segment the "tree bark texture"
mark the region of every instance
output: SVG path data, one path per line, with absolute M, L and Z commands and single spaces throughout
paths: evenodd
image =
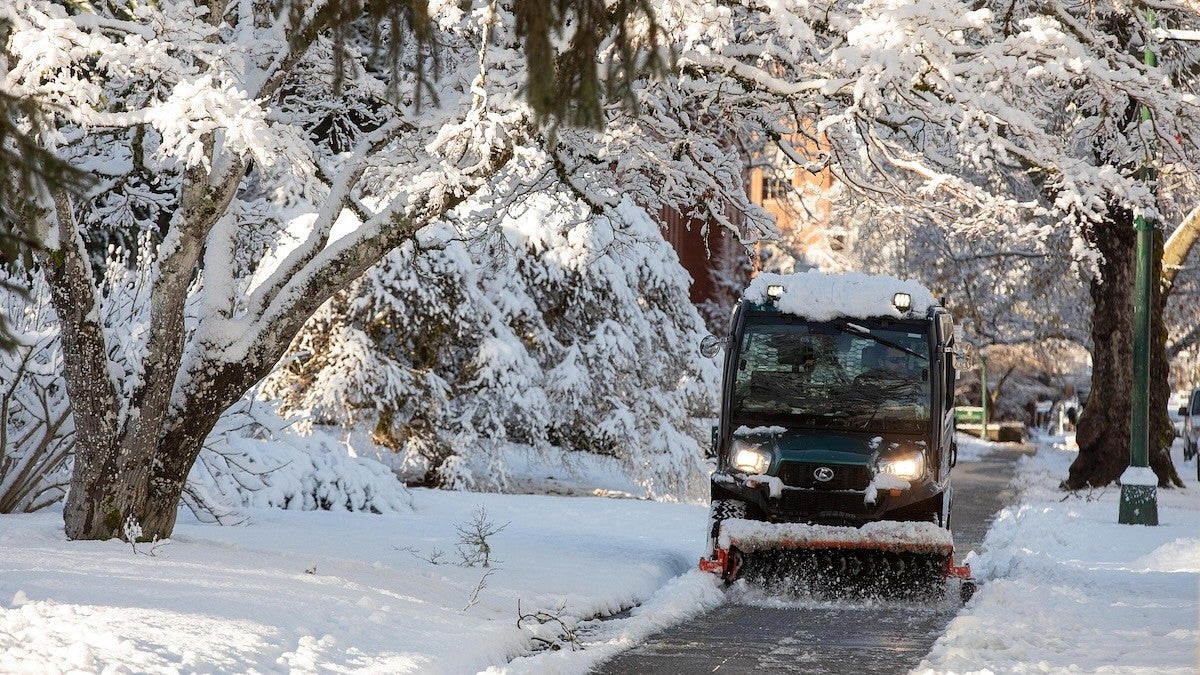
M 1164 315 L 1170 288 L 1165 281 L 1165 246 L 1162 228 L 1155 227 L 1154 232 L 1154 248 L 1152 252 L 1151 285 L 1152 293 L 1150 355 L 1149 427 L 1149 463 L 1158 478 L 1161 487 L 1184 487 L 1183 482 L 1174 465 L 1170 453 L 1175 436 L 1174 427 L 1168 413 L 1170 393 L 1170 358 L 1167 348 L 1168 335 Z
M 1110 206 L 1108 219 L 1090 230 L 1091 242 L 1103 257 L 1098 277 L 1092 281 L 1090 290 L 1094 305 L 1091 332 L 1093 344 L 1091 388 L 1077 427 L 1078 456 L 1071 466 L 1062 487 L 1072 490 L 1104 486 L 1117 481 L 1130 462 L 1132 393 L 1133 387 L 1133 347 L 1136 234 L 1132 211 Z M 1150 407 L 1149 462 L 1159 479 L 1160 486 L 1182 485 L 1169 454 L 1171 427 L 1166 411 L 1168 392 L 1165 334 L 1162 314 L 1165 298 L 1159 283 L 1152 283 L 1150 359 Z M 1161 265 L 1161 237 L 1160 233 L 1156 238 L 1152 279 L 1157 281 Z

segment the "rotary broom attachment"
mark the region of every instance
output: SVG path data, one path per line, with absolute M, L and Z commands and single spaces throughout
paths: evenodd
M 700 560 L 700 569 L 721 575 L 727 584 L 741 578 L 772 593 L 825 598 L 854 597 L 886 597 L 933 599 L 942 597 L 946 579 L 961 579 L 960 595 L 964 603 L 969 600 L 975 588 L 968 565 L 954 565 L 951 532 L 932 523 L 884 521 L 869 523 L 856 527 L 771 523 L 739 519 L 721 521 L 716 550 L 711 557 Z

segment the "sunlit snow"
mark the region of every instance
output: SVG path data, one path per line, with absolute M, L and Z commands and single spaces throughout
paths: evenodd
M 416 490 L 411 511 L 382 515 L 252 509 L 248 527 L 221 527 L 182 522 L 169 544 L 65 541 L 59 512 L 0 517 L 0 672 L 199 672 L 582 673 L 660 630 L 728 601 L 768 602 L 721 590 L 715 577 L 695 570 L 704 538 L 706 506 L 608 498 L 498 495 Z M 1195 670 L 1200 559 L 1200 507 L 1191 493 L 1200 488 L 1188 477 L 1188 490 L 1159 490 L 1159 527 L 1117 525 L 1117 488 L 1067 496 L 1056 488 L 1075 452 L 1068 447 L 1048 445 L 1018 468 L 1019 502 L 1001 512 L 979 551 L 965 553 L 982 585 L 918 667 L 920 672 L 1070 672 L 1191 673 Z M 481 510 L 503 530 L 494 535 L 492 568 L 457 566 L 456 529 Z M 976 461 L 995 446 L 959 435 L 960 462 Z M 522 614 L 545 612 L 563 623 L 518 622 L 518 600 Z M 1194 466 L 1176 457 L 1183 476 L 1194 476 Z M 538 650 L 539 638 L 561 646 L 557 651 Z M 596 620 L 632 607 L 618 619 Z M 576 644 L 564 639 L 563 627 L 574 633 Z

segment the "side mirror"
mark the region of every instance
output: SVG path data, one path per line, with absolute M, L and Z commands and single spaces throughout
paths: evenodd
M 728 340 L 728 338 L 719 338 L 713 335 L 708 335 L 701 340 L 699 350 L 702 356 L 709 358 L 715 357 Z
M 1185 405 L 1184 407 L 1180 407 L 1178 410 L 1178 415 L 1181 416 L 1186 416 L 1188 415 L 1187 408 Z

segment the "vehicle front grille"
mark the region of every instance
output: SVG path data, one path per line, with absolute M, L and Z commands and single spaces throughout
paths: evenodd
M 826 491 L 849 490 L 866 490 L 872 478 L 868 467 L 848 465 L 793 462 L 783 462 L 779 471 L 779 477 L 785 485 Z M 827 481 L 817 481 L 813 473 L 821 468 L 827 468 L 833 472 L 833 478 Z
M 786 518 L 807 518 L 817 514 L 827 513 L 866 514 L 875 510 L 874 504 L 869 507 L 864 503 L 863 493 L 792 490 L 784 489 L 775 508 L 779 516 Z

